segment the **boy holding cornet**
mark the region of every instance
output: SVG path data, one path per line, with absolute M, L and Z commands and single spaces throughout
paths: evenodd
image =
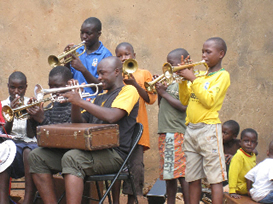
M 143 195 L 142 191 L 144 183 L 144 175 L 143 152 L 151 147 L 150 146 L 149 136 L 148 117 L 146 108 L 146 104 L 153 104 L 156 100 L 157 96 L 156 94 L 147 92 L 144 86 L 144 82 L 150 82 L 152 79 L 152 74 L 147 70 L 143 69 L 139 69 L 135 63 L 135 71 L 127 77 L 126 75 L 123 80 L 126 85 L 133 85 L 137 90 L 140 96 L 139 103 L 139 109 L 138 113 L 137 122 L 140 122 L 143 126 L 143 133 L 141 138 L 137 146 L 130 159 L 131 169 L 134 176 L 134 180 L 137 194 L 139 195 Z M 120 60 L 123 64 L 123 70 L 123 71 L 127 72 L 124 69 L 130 69 L 129 66 L 126 68 L 126 60 L 131 59 L 135 59 L 136 55 L 133 48 L 131 44 L 126 42 L 122 42 L 116 47 L 115 51 L 116 55 Z M 133 194 L 130 183 L 126 180 L 124 182 L 123 193 L 128 195 L 128 204 L 134 203 L 134 199 Z M 113 198 L 114 204 L 119 203 L 120 181 L 117 181 L 114 186 L 113 191 Z
M 207 75 L 196 78 L 192 70 L 188 69 L 179 70 L 178 74 L 188 80 L 181 81 L 179 89 L 180 99 L 183 105 L 187 105 L 187 113 L 186 122 L 187 128 L 185 134 L 183 147 L 187 158 L 186 165 L 186 181 L 189 182 L 189 186 L 190 204 L 199 204 L 199 200 L 201 195 L 201 179 L 206 177 L 211 186 L 212 192 L 212 202 L 215 204 L 222 204 L 223 200 L 223 193 L 222 182 L 226 180 L 225 162 L 222 141 L 222 137 L 221 122 L 218 116 L 218 113 L 222 106 L 225 95 L 230 83 L 230 77 L 228 72 L 222 67 L 221 63 L 226 53 L 227 48 L 224 40 L 218 37 L 214 37 L 207 40 L 203 45 L 202 56 L 209 68 Z M 190 81 L 192 85 L 187 86 L 188 81 Z
M 81 26 L 80 31 L 80 36 L 81 40 L 86 42 L 85 43 L 86 50 L 83 54 L 85 47 L 81 46 L 77 51 L 80 55 L 82 53 L 79 57 L 72 55 L 73 60 L 65 65 L 67 67 L 71 70 L 74 79 L 78 80 L 79 84 L 86 83 L 86 84 L 93 83 L 98 84 L 98 79 L 97 66 L 100 61 L 108 56 L 112 56 L 111 52 L 107 49 L 99 39 L 101 35 L 102 26 L 101 22 L 98 18 L 94 17 L 90 17 L 85 20 Z M 91 94 L 95 92 L 91 87 L 87 87 L 83 89 Z M 65 49 L 66 52 L 75 45 L 70 43 Z
M 182 189 L 183 197 L 185 204 L 189 204 L 189 188 L 188 184 L 185 180 L 185 176 L 186 160 L 182 146 L 184 139 L 184 135 L 186 127 L 185 123 L 186 111 L 187 106 L 182 105 L 179 99 L 179 94 L 178 90 L 179 86 L 177 82 L 171 83 L 167 85 L 164 81 L 162 82 L 158 82 L 154 85 L 158 94 L 158 103 L 159 107 L 158 120 L 158 144 L 160 159 L 160 166 L 159 170 L 160 174 L 160 179 L 166 181 L 167 199 L 167 204 L 173 204 L 175 203 L 177 188 L 177 182 L 179 181 Z M 167 57 L 167 62 L 172 66 L 176 66 L 181 63 L 181 55 L 184 60 L 189 54 L 186 50 L 182 48 L 178 48 L 170 52 Z
M 14 117 L 7 120 L 2 131 L 12 136 L 17 148 L 16 155 L 14 160 L 10 167 L 1 173 L 0 174 L 0 203 L 7 204 L 9 203 L 9 185 L 10 177 L 17 179 L 25 176 L 25 181 L 26 185 L 25 189 L 24 204 L 32 203 L 35 192 L 35 187 L 30 175 L 29 170 L 29 165 L 27 161 L 27 158 L 30 152 L 37 147 L 37 141 L 33 134 L 28 130 L 31 130 L 30 126 L 27 120 L 22 120 Z M 21 71 L 17 71 L 12 73 L 9 77 L 8 81 L 8 85 L 9 97 L 1 102 L 3 107 L 7 105 L 12 109 L 13 109 L 19 106 L 25 105 L 29 102 L 29 98 L 25 97 L 25 93 L 27 88 L 27 78 Z

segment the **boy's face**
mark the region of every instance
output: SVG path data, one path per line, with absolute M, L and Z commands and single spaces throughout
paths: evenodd
M 234 139 L 236 139 L 237 135 L 234 134 L 231 127 L 227 125 L 224 124 L 222 127 L 223 143 L 226 143 Z
M 250 132 L 246 132 L 242 139 L 241 138 L 240 144 L 243 150 L 248 153 L 251 154 L 256 147 L 258 143 L 257 142 L 257 137 L 255 133 Z
M 101 31 L 97 31 L 96 26 L 93 24 L 89 24 L 86 23 L 82 24 L 80 31 L 80 37 L 83 42 L 83 40 L 85 41 L 87 46 L 89 47 L 93 45 L 99 41 L 99 38 L 101 34 Z
M 210 41 L 206 41 L 203 45 L 202 54 L 202 59 L 207 63 L 208 67 L 213 67 L 219 63 L 220 59 L 222 59 L 224 56 L 224 51 L 219 49 L 219 47 L 216 43 L 216 42 L 212 40 L 208 40 Z
M 60 74 L 58 74 L 56 75 L 50 76 L 49 79 L 48 84 L 49 88 L 55 88 L 66 87 L 67 83 Z M 56 95 L 58 97 L 60 93 L 63 93 L 61 92 L 57 92 L 59 93 L 54 93 L 54 95 Z
M 18 95 L 22 98 L 24 97 L 27 87 L 27 85 L 25 81 L 26 80 L 18 79 L 10 79 L 8 84 L 8 88 L 10 97 L 11 102 L 12 101 L 14 100 L 16 95 Z
M 123 64 L 125 60 L 130 59 L 135 59 L 135 53 L 133 53 L 132 49 L 128 46 L 119 46 L 121 47 L 117 48 L 115 52 L 116 52 L 116 57 L 118 57 L 121 61 Z
M 50 76 L 49 79 L 48 84 L 49 88 L 55 88 L 66 87 L 67 83 L 60 74 L 56 74 L 58 75 Z

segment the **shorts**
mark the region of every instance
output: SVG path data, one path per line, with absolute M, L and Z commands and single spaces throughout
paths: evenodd
M 133 176 L 134 183 L 137 195 L 143 195 L 144 179 L 144 174 L 143 151 L 143 146 L 141 145 L 137 145 L 130 158 L 129 163 L 131 172 Z M 132 192 L 131 184 L 130 180 L 124 180 L 123 185 L 123 194 L 133 195 L 133 190 Z
M 195 181 L 206 177 L 210 184 L 214 184 L 222 182 L 226 180 L 227 176 L 225 166 L 225 161 L 223 149 L 222 132 L 221 124 L 209 124 L 199 123 L 195 124 L 189 123 L 186 130 L 185 134 L 183 146 L 186 157 L 186 181 L 189 182 Z
M 63 174 L 70 174 L 78 177 L 84 179 L 85 176 L 92 175 L 101 174 L 116 173 L 120 168 L 123 162 L 123 160 L 115 150 L 111 149 L 107 149 L 95 151 L 87 151 L 75 149 L 67 150 L 63 149 L 45 148 L 39 147 L 30 153 L 28 158 L 30 166 L 30 173 L 41 173 L 52 174 L 60 172 Z
M 263 199 L 258 202 L 260 203 L 268 203 L 272 204 L 273 202 L 273 190 L 271 190 L 265 197 L 264 199 L 263 197 Z
M 32 143 L 20 142 L 16 142 L 15 140 L 16 148 L 16 154 L 15 158 L 13 162 L 7 170 L 10 177 L 14 178 L 16 179 L 21 178 L 25 176 L 24 168 L 23 153 L 23 152 L 25 148 L 30 148 L 28 149 L 33 150 L 38 147 L 37 143 L 31 142 Z
M 162 180 L 176 179 L 181 177 L 185 177 L 186 162 L 186 158 L 182 147 L 184 140 L 184 134 L 182 133 L 161 133 L 163 134 L 159 134 L 158 143 L 159 152 L 160 156 L 160 165 L 159 169 L 160 177 L 158 177 Z

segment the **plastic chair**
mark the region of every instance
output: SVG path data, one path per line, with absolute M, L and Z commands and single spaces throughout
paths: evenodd
M 85 180 L 87 182 L 91 181 L 95 181 L 99 199 L 100 200 L 88 197 L 88 199 L 99 201 L 99 204 L 102 204 L 106 197 L 108 196 L 109 202 L 109 204 L 112 204 L 111 200 L 110 191 L 112 188 L 116 180 L 123 180 L 130 179 L 131 186 L 132 188 L 136 203 L 138 203 L 137 196 L 134 183 L 133 180 L 133 175 L 131 174 L 130 167 L 128 164 L 129 158 L 130 160 L 131 155 L 138 143 L 142 135 L 143 129 L 143 127 L 141 123 L 136 123 L 132 138 L 131 148 L 124 162 L 117 173 L 110 174 L 98 175 L 87 176 Z M 98 181 L 105 181 L 106 191 L 102 197 L 101 193 L 99 188 Z M 109 187 L 108 181 L 112 181 Z

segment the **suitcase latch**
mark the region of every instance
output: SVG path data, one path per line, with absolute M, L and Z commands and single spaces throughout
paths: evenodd
M 74 131 L 74 134 L 73 132 L 74 139 L 77 139 L 78 132 L 80 135 L 81 131 L 80 130 L 78 131 Z
M 49 137 L 49 130 L 43 129 L 45 133 L 47 138 Z

